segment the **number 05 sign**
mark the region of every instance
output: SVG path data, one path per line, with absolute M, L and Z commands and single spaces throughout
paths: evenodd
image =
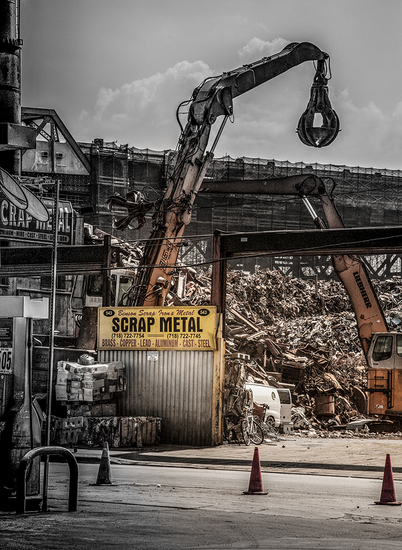
M 0 348 L 0 374 L 12 374 L 12 348 Z

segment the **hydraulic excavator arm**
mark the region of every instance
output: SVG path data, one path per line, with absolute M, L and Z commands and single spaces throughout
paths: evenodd
M 315 224 L 319 229 L 340 229 L 345 227 L 341 217 L 338 212 L 331 195 L 327 191 L 325 184 L 318 176 L 308 174 L 264 180 L 232 181 L 228 182 L 208 181 L 203 182 L 202 190 L 214 193 L 244 193 L 256 195 L 291 195 L 300 197 L 312 217 Z M 367 356 L 370 341 L 373 333 L 388 331 L 386 320 L 382 309 L 363 260 L 356 256 L 348 255 L 332 255 L 333 268 L 348 294 L 356 317 L 358 333 L 365 356 Z M 326 222 L 318 216 L 309 200 L 309 197 L 316 197 L 320 199 Z
M 355 314 L 359 336 L 364 354 L 366 358 L 373 333 L 389 331 L 383 311 L 363 260 L 353 255 L 332 255 L 332 262 L 334 270 L 349 296 L 351 304 Z M 332 199 L 328 194 L 322 181 L 316 178 L 318 180 L 314 190 L 315 194 L 320 198 L 326 219 L 327 225 L 317 216 L 307 198 L 308 188 L 302 184 L 298 190 L 303 201 L 312 216 L 317 227 L 323 229 L 327 227 L 333 229 L 345 227 Z
M 192 206 L 213 156 L 215 148 L 227 120 L 233 113 L 233 99 L 306 61 L 317 61 L 317 66 L 309 103 L 299 122 L 297 131 L 303 143 L 316 147 L 326 146 L 334 140 L 339 131 L 339 121 L 329 102 L 326 73 L 329 56 L 311 43 L 291 43 L 277 54 L 215 77 L 208 78 L 195 89 L 190 100 L 182 103 L 189 105 L 187 122 L 180 136 L 176 163 L 165 194 L 162 200 L 157 204 L 153 218 L 153 232 L 145 247 L 144 254 L 138 270 L 137 282 L 133 287 L 130 303 L 134 305 L 153 306 L 163 304 L 171 283 L 185 227 L 190 222 Z M 224 117 L 210 151 L 206 152 L 212 126 L 220 115 Z M 317 112 L 322 114 L 323 126 L 315 128 L 313 114 Z M 113 196 L 108 203 L 113 206 Z M 135 212 L 135 207 L 131 204 L 132 211 Z

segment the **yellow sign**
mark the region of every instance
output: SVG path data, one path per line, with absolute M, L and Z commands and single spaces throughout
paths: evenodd
M 105 350 L 162 350 L 207 351 L 216 349 L 217 312 L 215 306 L 189 307 L 154 307 L 150 308 L 134 307 L 99 308 L 98 323 L 98 349 Z

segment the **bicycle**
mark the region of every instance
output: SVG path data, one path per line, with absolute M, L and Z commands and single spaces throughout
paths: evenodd
M 225 416 L 225 437 L 230 444 L 235 438 L 240 445 L 242 441 L 249 446 L 251 442 L 258 445 L 262 443 L 264 439 L 264 435 L 258 418 L 253 415 L 253 406 L 252 391 L 241 388 L 237 388 L 231 395 L 231 399 L 229 401 L 228 410 Z
M 256 445 L 260 445 L 264 440 L 264 435 L 263 430 L 258 420 L 254 417 L 253 413 L 252 408 L 248 407 L 243 408 L 243 413 L 241 421 L 241 429 L 244 442 L 247 447 L 251 443 Z
M 263 409 L 263 413 L 262 418 L 258 417 L 258 421 L 262 429 L 264 436 L 271 439 L 277 437 L 277 431 L 275 427 L 275 421 L 273 417 L 269 413 L 269 408 L 267 404 L 262 404 Z

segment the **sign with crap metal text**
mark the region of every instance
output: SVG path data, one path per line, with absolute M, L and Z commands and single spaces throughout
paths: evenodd
M 216 350 L 217 315 L 215 306 L 203 306 L 201 307 L 153 307 L 149 308 L 133 307 L 99 308 L 98 323 L 98 349 L 109 350 L 166 350 L 201 351 Z
M 25 240 L 48 243 L 53 241 L 53 224 L 52 220 L 54 207 L 54 200 L 40 199 L 31 191 L 0 167 L 0 230 L 3 239 L 14 240 Z M 62 244 L 74 244 L 74 229 L 75 221 L 73 208 L 70 202 L 58 201 L 58 207 L 59 213 L 58 242 Z

